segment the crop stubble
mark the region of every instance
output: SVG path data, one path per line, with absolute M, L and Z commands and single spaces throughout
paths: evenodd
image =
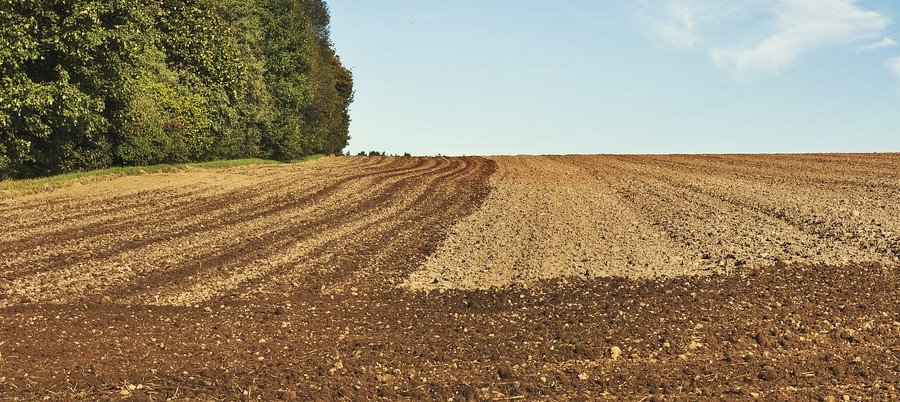
M 896 293 L 900 186 L 899 155 L 559 156 L 471 158 L 328 158 L 298 165 L 260 166 L 127 177 L 0 199 L 0 397 L 262 398 L 455 398 L 460 399 L 685 396 L 800 398 L 898 396 L 900 320 Z

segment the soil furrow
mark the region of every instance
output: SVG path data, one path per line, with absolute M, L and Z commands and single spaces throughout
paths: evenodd
M 417 251 L 430 248 L 438 242 L 437 238 L 427 239 L 397 238 L 401 236 L 420 236 L 437 228 L 439 234 L 445 230 L 440 222 L 466 213 L 482 200 L 488 189 L 484 180 L 493 169 L 492 164 L 485 160 L 472 158 L 463 160 L 464 164 L 457 169 L 429 178 L 424 182 L 408 186 L 392 209 L 400 212 L 394 213 L 379 213 L 356 219 L 360 222 L 351 222 L 352 216 L 346 216 L 347 221 L 336 222 L 345 227 L 338 235 L 311 243 L 323 245 L 293 258 L 270 271 L 265 279 L 257 278 L 245 288 L 265 290 L 272 292 L 288 291 L 290 287 L 297 287 L 310 268 L 294 269 L 305 262 L 315 267 L 319 282 L 327 283 L 329 289 L 348 289 L 353 288 L 369 290 L 380 285 L 373 278 L 393 284 L 399 283 L 412 267 L 405 265 L 397 266 L 395 260 L 385 264 L 378 255 L 385 253 L 396 254 L 397 247 L 389 246 L 413 243 L 417 240 L 425 243 L 407 251 L 414 251 L 409 257 L 423 256 Z M 348 285 L 348 276 L 355 277 L 359 279 Z M 325 256 L 324 261 L 311 261 L 317 256 Z M 378 271 L 378 276 L 367 274 Z M 433 210 L 443 211 L 434 215 Z
M 145 202 L 149 210 L 146 216 L 136 216 L 123 222 L 113 217 L 104 217 L 105 225 L 98 225 L 94 222 L 90 222 L 85 225 L 90 227 L 90 233 L 98 236 L 121 233 L 123 228 L 131 227 L 135 222 L 145 222 L 147 217 L 157 222 L 153 223 L 179 222 L 186 218 L 200 217 L 209 221 L 217 220 L 216 212 L 232 208 L 236 205 L 246 205 L 246 213 L 258 216 L 274 212 L 280 207 L 296 202 L 292 197 L 296 197 L 296 189 L 289 191 L 286 187 L 297 182 L 295 178 L 281 178 L 261 183 L 249 182 L 240 188 L 228 190 L 183 203 L 186 208 L 179 208 L 175 205 L 160 205 L 156 203 Z M 20 242 L 14 251 L 38 247 L 42 241 L 52 243 L 57 240 L 52 238 L 47 240 L 48 236 L 69 240 L 75 236 L 84 237 L 84 228 L 71 225 L 67 231 L 60 233 L 45 233 L 40 236 L 37 243 Z M 347 181 L 367 176 L 366 171 L 353 176 L 347 177 L 343 181 L 332 184 L 332 188 L 321 189 L 320 192 L 327 192 Z M 255 216 L 242 216 L 233 214 L 235 220 L 252 219 Z M 377 174 L 392 174 L 395 170 L 385 169 Z M 176 194 L 169 199 L 180 199 L 181 195 Z M 146 239 L 145 243 L 160 240 L 158 239 Z M 247 203 L 251 200 L 256 200 L 256 203 Z M 317 184 L 313 180 L 312 187 Z M 261 187 L 268 191 L 260 191 Z M 220 226 L 231 222 L 223 222 Z M 429 163 L 423 160 L 423 164 Z
M 307 209 L 297 214 L 299 220 L 274 214 L 266 217 L 273 222 L 282 222 L 267 227 L 263 232 L 256 230 L 254 238 L 230 244 L 208 253 L 195 254 L 188 260 L 169 269 L 157 271 L 126 284 L 123 289 L 105 289 L 103 293 L 134 295 L 134 299 L 154 303 L 167 303 L 173 300 L 194 300 L 198 297 L 170 297 L 166 293 L 182 293 L 180 288 L 189 287 L 189 283 L 202 283 L 195 288 L 200 289 L 206 286 L 214 286 L 224 274 L 227 282 L 234 282 L 230 276 L 247 276 L 267 265 L 274 254 L 298 243 L 308 244 L 307 236 L 322 232 L 328 233 L 323 225 L 341 225 L 343 221 L 364 219 L 367 211 L 380 209 L 385 202 L 395 197 L 397 192 L 419 177 L 451 169 L 451 164 L 425 169 L 409 169 L 393 171 L 393 176 L 385 177 L 377 175 L 361 182 L 362 189 L 329 194 L 333 196 L 312 200 L 303 200 L 295 207 Z M 156 289 L 153 295 L 141 296 L 146 289 Z M 362 202 L 350 202 L 355 198 Z
M 659 173 L 655 173 L 658 178 L 667 180 L 683 191 L 701 193 L 784 222 L 824 242 L 840 242 L 847 260 L 881 261 L 880 255 L 897 263 L 900 250 L 895 233 L 900 233 L 900 228 L 894 218 L 900 214 L 900 206 L 893 202 L 894 196 L 862 195 L 857 187 L 833 187 L 823 184 L 786 185 L 781 183 L 755 182 L 734 178 L 723 182 L 718 179 L 688 171 L 680 171 L 667 166 Z M 647 170 L 648 163 L 635 162 L 634 168 Z M 859 252 L 847 251 L 847 247 L 860 250 Z M 790 248 L 805 248 L 793 244 Z
M 12 227 L 17 230 L 35 226 L 48 230 L 48 224 L 58 224 L 63 227 L 70 226 L 85 217 L 102 217 L 109 221 L 117 216 L 107 216 L 118 210 L 138 222 L 140 217 L 133 216 L 136 208 L 143 208 L 148 211 L 147 216 L 153 217 L 158 212 L 171 208 L 164 208 L 156 202 L 157 198 L 177 198 L 186 201 L 188 206 L 194 201 L 202 207 L 212 209 L 220 204 L 227 206 L 227 202 L 212 203 L 218 199 L 244 199 L 248 197 L 268 198 L 272 196 L 260 192 L 259 188 L 280 188 L 297 183 L 298 177 L 280 174 L 276 175 L 257 174 L 251 176 L 246 174 L 250 180 L 229 181 L 220 179 L 213 182 L 202 181 L 186 182 L 176 180 L 157 183 L 154 190 L 139 190 L 135 193 L 128 193 L 110 197 L 104 192 L 78 192 L 68 200 L 43 202 L 48 195 L 41 194 L 36 200 L 25 202 L 14 211 L 38 212 L 27 215 L 20 214 L 7 216 L 8 219 L 28 222 L 30 218 L 39 220 L 25 227 Z M 381 164 L 392 163 L 385 158 L 367 158 L 367 163 L 352 166 L 359 172 L 358 177 L 363 177 L 366 172 L 374 172 L 387 173 Z M 218 193 L 205 199 L 191 200 L 191 196 L 205 191 L 214 192 L 220 189 L 225 189 L 224 194 Z M 222 171 L 224 175 L 240 178 L 244 172 L 240 168 Z M 111 182 L 104 187 L 112 187 L 119 193 L 123 187 Z M 179 177 L 171 174 L 152 175 L 152 177 Z M 116 179 L 120 181 L 129 181 L 140 180 L 133 177 Z M 224 185 L 236 187 L 229 190 Z M 196 213 L 205 211 L 196 209 Z M 47 208 L 48 204 L 55 208 Z
M 333 183 L 322 183 L 322 188 L 315 188 L 315 181 L 312 188 L 301 188 L 306 192 L 294 195 L 290 188 L 270 188 L 263 191 L 256 189 L 244 190 L 248 193 L 262 194 L 257 197 L 246 197 L 236 196 L 228 198 L 209 196 L 218 200 L 212 205 L 201 203 L 187 211 L 172 210 L 172 215 L 163 213 L 151 220 L 140 222 L 136 230 L 130 228 L 123 237 L 122 230 L 88 235 L 82 233 L 46 239 L 49 244 L 60 239 L 71 245 L 64 254 L 51 253 L 43 255 L 44 259 L 36 258 L 35 252 L 38 246 L 23 251 L 18 248 L 10 250 L 10 262 L 17 263 L 16 252 L 31 265 L 32 269 L 9 274 L 14 278 L 28 275 L 39 270 L 51 270 L 69 262 L 87 257 L 96 260 L 108 258 L 129 250 L 204 233 L 211 233 L 238 223 L 246 222 L 276 214 L 281 211 L 305 203 L 313 204 L 317 200 L 330 195 L 346 183 L 363 177 L 374 180 L 384 176 L 396 174 L 411 170 L 426 169 L 430 161 L 416 161 L 414 165 L 383 170 L 377 174 L 362 173 L 342 178 Z M 120 223 L 119 227 L 128 229 L 129 223 Z M 277 198 L 271 199 L 273 192 Z

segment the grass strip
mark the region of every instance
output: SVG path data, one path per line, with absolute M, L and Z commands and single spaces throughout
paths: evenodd
M 222 160 L 195 163 L 175 164 L 162 164 L 146 166 L 139 166 L 117 167 L 79 172 L 75 172 L 31 179 L 11 180 L 0 181 L 0 198 L 15 194 L 40 192 L 61 187 L 76 180 L 89 181 L 94 181 L 108 177 L 131 176 L 155 173 L 167 173 L 183 171 L 189 168 L 220 169 L 253 165 L 281 164 L 286 162 L 254 158 Z M 288 163 L 298 163 L 315 160 L 325 156 L 317 154 L 289 161 Z

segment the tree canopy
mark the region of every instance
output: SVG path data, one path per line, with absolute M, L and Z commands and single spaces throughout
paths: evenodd
M 0 0 L 0 179 L 27 177 L 114 166 L 188 162 L 227 158 L 254 157 L 287 160 L 315 153 L 339 154 L 349 141 L 349 108 L 353 92 L 352 74 L 342 66 L 329 38 L 329 11 L 323 0 Z

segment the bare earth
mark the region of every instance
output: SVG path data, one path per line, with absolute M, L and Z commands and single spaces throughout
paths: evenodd
M 900 154 L 857 155 L 595 156 L 541 156 L 446 158 L 335 157 L 294 165 L 262 166 L 113 178 L 35 194 L 8 194 L 0 200 L 0 399 L 354 399 L 636 399 L 710 398 L 827 399 L 900 398 L 900 294 L 896 292 L 900 255 Z
M 492 191 L 481 208 L 455 226 L 435 255 L 428 258 L 423 270 L 414 274 L 407 283 L 414 288 L 482 288 L 560 277 L 622 276 L 632 278 L 670 277 L 732 271 L 735 267 L 758 268 L 781 262 L 844 265 L 851 261 L 890 264 L 900 262 L 900 170 L 897 157 L 822 155 L 803 156 L 521 156 L 492 158 L 500 168 L 490 179 Z

